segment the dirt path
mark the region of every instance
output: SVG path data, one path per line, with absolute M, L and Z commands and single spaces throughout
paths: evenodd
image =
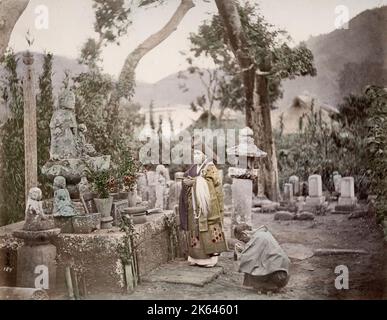
M 255 214 L 253 221 L 255 227 L 265 224 L 281 244 L 301 244 L 309 249 L 330 248 L 359 249 L 365 250 L 368 254 L 351 254 L 327 256 L 316 256 L 303 260 L 292 260 L 290 281 L 286 288 L 279 293 L 270 295 L 258 294 L 253 290 L 242 286 L 243 275 L 237 272 L 238 264 L 233 261 L 232 253 L 227 253 L 221 256 L 219 264 L 224 268 L 224 273 L 212 282 L 202 287 L 178 284 L 156 283 L 143 282 L 132 295 L 120 298 L 129 299 L 379 299 L 383 297 L 384 282 L 382 233 L 372 218 L 365 218 L 349 220 L 347 215 L 335 215 L 317 216 L 315 221 L 273 221 L 273 214 Z M 349 290 L 337 290 L 333 284 L 337 275 L 333 272 L 338 265 L 346 265 L 349 270 Z
M 242 299 L 382 299 L 385 281 L 384 276 L 382 231 L 376 224 L 373 218 L 364 218 L 349 220 L 347 215 L 336 215 L 316 216 L 315 221 L 273 221 L 273 214 L 254 214 L 253 219 L 254 228 L 265 224 L 281 245 L 293 246 L 297 244 L 312 250 L 324 248 L 359 249 L 365 250 L 367 254 L 353 254 L 322 256 L 313 256 L 304 260 L 292 260 L 290 272 L 291 276 L 289 283 L 279 294 L 259 294 L 254 290 L 242 286 L 243 275 L 238 272 L 238 262 L 233 261 L 233 252 L 227 252 L 220 257 L 219 264 L 225 271 L 217 278 L 203 287 L 181 284 L 171 284 L 163 282 L 142 282 L 131 295 L 118 296 L 88 297 L 91 299 L 95 298 L 112 299 Z M 349 273 L 349 290 L 337 290 L 333 284 L 337 276 L 334 272 L 337 265 L 344 265 L 348 267 Z M 226 218 L 226 226 L 231 221 Z M 202 270 L 198 266 L 197 273 Z

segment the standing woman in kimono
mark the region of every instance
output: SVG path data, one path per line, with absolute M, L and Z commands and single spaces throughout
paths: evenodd
M 181 228 L 187 232 L 188 250 L 188 260 L 191 265 L 197 265 L 207 267 L 212 267 L 216 265 L 218 261 L 218 257 L 220 253 L 228 250 L 223 228 L 224 209 L 223 194 L 223 190 L 219 175 L 214 163 L 200 150 L 194 150 L 194 165 L 185 173 L 179 203 L 179 211 Z

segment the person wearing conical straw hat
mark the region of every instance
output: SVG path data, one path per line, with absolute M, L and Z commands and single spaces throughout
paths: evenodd
M 187 232 L 188 248 L 188 260 L 191 265 L 196 265 L 206 267 L 212 267 L 216 265 L 218 261 L 218 257 L 220 253 L 228 250 L 223 228 L 224 210 L 223 193 L 221 181 L 218 171 L 214 163 L 216 160 L 216 154 L 207 146 L 200 144 L 193 146 L 193 164 L 190 168 L 184 175 L 183 185 L 180 197 L 179 203 L 180 227 Z M 202 150 L 208 151 L 205 154 Z

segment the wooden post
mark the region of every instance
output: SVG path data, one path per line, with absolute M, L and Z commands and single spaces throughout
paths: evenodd
M 36 100 L 33 67 L 34 57 L 28 50 L 23 56 L 23 62 L 26 66 L 26 71 L 23 83 L 24 109 L 24 139 L 25 161 L 25 188 L 26 200 L 30 188 L 37 187 L 38 183 L 37 170 L 37 134 L 36 111 Z

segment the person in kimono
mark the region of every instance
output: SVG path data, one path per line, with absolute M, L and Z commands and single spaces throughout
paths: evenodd
M 188 262 L 192 265 L 196 265 L 206 267 L 212 267 L 216 265 L 218 261 L 218 257 L 220 253 L 228 250 L 223 228 L 224 211 L 223 192 L 220 177 L 217 169 L 212 159 L 208 158 L 201 150 L 195 149 L 193 159 L 195 164 L 184 174 L 184 179 L 179 201 L 180 228 L 187 232 L 188 250 Z

